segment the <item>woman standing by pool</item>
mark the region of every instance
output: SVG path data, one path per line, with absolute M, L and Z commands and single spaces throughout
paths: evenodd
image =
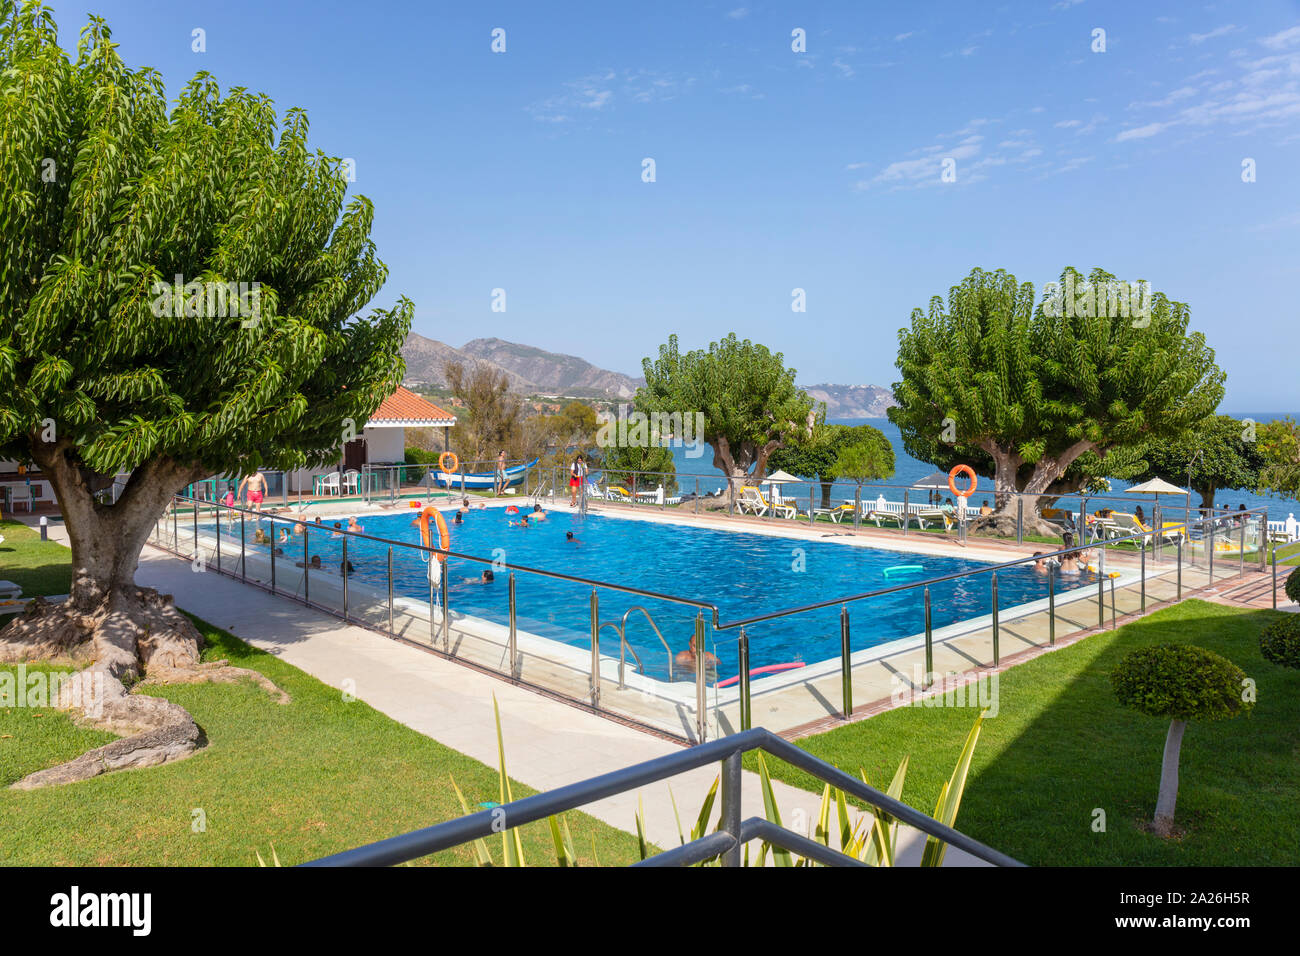
M 575 507 L 577 503 L 577 496 L 582 489 L 587 471 L 585 460 L 582 455 L 577 455 L 572 463 L 569 482 L 571 494 L 570 506 Z

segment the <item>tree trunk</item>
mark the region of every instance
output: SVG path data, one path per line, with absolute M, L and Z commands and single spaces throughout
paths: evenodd
M 993 532 L 1003 536 L 1015 536 L 1018 526 L 1025 533 L 1043 536 L 1058 536 L 1059 528 L 1041 519 L 1040 500 L 1050 496 L 1052 486 L 1075 460 L 1092 446 L 1091 442 L 1082 439 L 1055 458 L 1043 457 L 1035 465 L 1034 470 L 1022 490 L 1018 485 L 1018 471 L 1024 460 L 1018 453 L 1001 448 L 992 442 L 987 442 L 980 446 L 993 457 L 995 466 L 995 509 L 993 514 L 979 518 L 972 524 L 972 530 Z
M 1163 837 L 1167 837 L 1172 834 L 1179 779 L 1179 763 L 1181 743 L 1186 724 L 1186 720 L 1174 719 L 1170 725 L 1164 749 L 1158 798 L 1153 825 L 1154 832 Z
M 27 660 L 64 660 L 87 666 L 61 688 L 58 705 L 91 726 L 128 735 L 70 762 L 32 774 L 12 786 L 22 789 L 75 781 L 116 769 L 148 766 L 188 756 L 199 744 L 202 735 L 188 712 L 165 700 L 127 692 L 127 686 L 138 683 L 173 683 L 250 678 L 287 700 L 264 676 L 219 662 L 200 663 L 201 633 L 172 603 L 172 599 L 133 582 L 140 553 L 153 525 L 175 493 L 206 473 L 199 465 L 154 459 L 134 471 L 116 505 L 103 505 L 93 497 L 104 480 L 81 467 L 70 441 L 49 445 L 33 444 L 33 456 L 54 488 L 67 527 L 71 549 L 72 578 L 69 599 L 57 605 L 38 598 L 0 632 L 0 663 Z

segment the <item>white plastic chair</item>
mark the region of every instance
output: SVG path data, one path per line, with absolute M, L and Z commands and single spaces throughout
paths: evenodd
M 359 494 L 359 472 L 354 468 L 343 473 L 343 485 L 345 492 L 353 494 Z

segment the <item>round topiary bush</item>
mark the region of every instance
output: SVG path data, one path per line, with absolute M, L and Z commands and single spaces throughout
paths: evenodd
M 1125 656 L 1110 674 L 1111 683 L 1120 702 L 1145 714 L 1170 720 L 1163 755 L 1159 792 L 1153 823 L 1154 832 L 1162 836 L 1172 835 L 1178 786 L 1178 769 L 1182 738 L 1188 720 L 1210 721 L 1234 716 L 1254 706 L 1243 692 L 1247 674 L 1228 660 L 1209 650 L 1191 645 L 1161 644 L 1137 650 Z
M 1244 672 L 1222 656 L 1195 645 L 1161 644 L 1133 651 L 1124 658 L 1111 674 L 1112 685 L 1119 701 L 1147 715 L 1179 720 L 1213 720 L 1234 716 L 1249 705 L 1242 698 Z
M 1287 597 L 1293 602 L 1300 603 L 1300 567 L 1295 568 L 1297 569 L 1292 570 L 1285 581 L 1284 590 Z
M 1260 648 L 1262 655 L 1271 662 L 1287 667 L 1300 669 L 1300 614 L 1286 614 L 1265 627 L 1261 633 Z

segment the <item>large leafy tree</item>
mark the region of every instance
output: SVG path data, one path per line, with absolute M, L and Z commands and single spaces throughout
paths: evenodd
M 1189 307 L 1158 292 L 1149 295 L 1149 314 L 1135 316 L 1107 308 L 1057 309 L 1047 295 L 1035 308 L 1033 285 L 1017 283 L 1013 274 L 975 270 L 943 299 L 934 296 L 928 312 L 914 310 L 910 329 L 902 329 L 897 363 L 902 378 L 893 388 L 900 405 L 887 413 L 900 428 L 908 453 L 946 469 L 961 463 L 994 480 L 997 510 L 988 522 L 1004 532 L 1014 526 L 1017 490 L 1025 495 L 1024 512 L 1031 524 L 1041 497 L 1074 491 L 1103 468 L 1111 453 L 1133 450 L 1148 441 L 1175 438 L 1213 413 L 1222 397 L 1224 377 L 1201 333 L 1188 333 Z M 1089 275 L 1090 289 L 1104 290 L 1115 278 L 1098 268 Z M 1067 268 L 1061 278 L 1062 287 L 1083 285 L 1080 273 Z M 1091 467 L 1069 470 L 1084 454 L 1093 456 Z
M 1201 496 L 1201 507 L 1212 508 L 1217 490 L 1254 489 L 1260 484 L 1260 471 L 1265 462 L 1256 440 L 1246 423 L 1227 415 L 1217 415 L 1198 423 L 1180 436 L 1150 442 L 1142 452 L 1144 467 L 1128 477 L 1137 482 L 1159 477 L 1180 484 L 1185 481 L 1191 467 L 1191 489 Z
M 90 18 L 73 60 L 58 46 L 56 24 L 46 7 L 0 0 L 0 457 L 35 463 L 53 486 L 71 538 L 71 597 L 61 606 L 38 601 L 0 634 L 0 659 L 58 656 L 92 663 L 69 688 L 103 686 L 102 725 L 131 734 L 75 761 L 28 778 L 29 786 L 172 759 L 194 749 L 200 732 L 183 708 L 158 698 L 124 692 L 126 683 L 238 678 L 244 672 L 199 663 L 200 633 L 166 599 L 133 583 L 141 547 L 174 493 L 202 476 L 267 467 L 290 469 L 336 458 L 346 436 L 361 425 L 403 375 L 399 349 L 411 324 L 411 303 L 358 316 L 386 279 L 369 234 L 374 210 L 364 197 L 348 201 L 341 162 L 307 149 L 307 116 L 292 109 L 280 121 L 269 98 L 236 88 L 222 96 L 216 80 L 202 72 L 186 85 L 171 110 L 158 73 L 125 66 L 103 20 Z M 229 283 L 261 291 L 239 312 L 206 291 Z M 122 473 L 130 473 L 115 503 L 96 495 Z M 188 288 L 171 290 L 176 275 Z
M 1258 426 L 1257 441 L 1263 460 L 1259 483 L 1262 491 L 1300 498 L 1300 428 L 1294 418 L 1287 416 Z
M 680 353 L 676 334 L 660 347 L 659 358 L 642 361 L 646 385 L 637 392 L 636 405 L 648 412 L 703 414 L 704 426 L 703 440 L 714 450 L 714 465 L 727 475 L 729 494 L 734 496 L 739 483 L 760 479 L 766 475 L 769 456 L 796 436 L 809 434 L 814 420 L 813 400 L 795 386 L 795 370 L 786 367 L 781 353 L 773 353 L 760 344 L 738 339 L 734 333 L 702 350 Z

